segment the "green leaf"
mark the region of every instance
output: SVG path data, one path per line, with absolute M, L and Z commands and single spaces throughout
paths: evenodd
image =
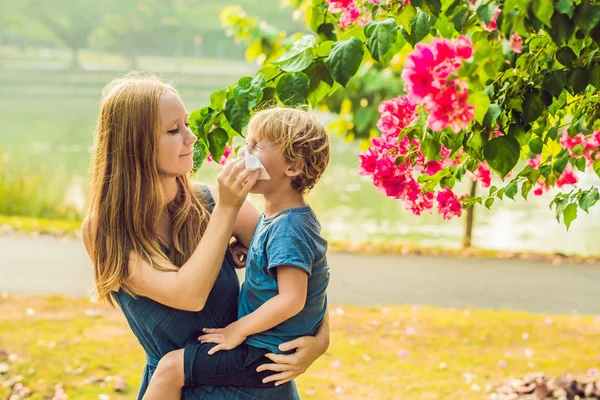
M 193 162 L 194 166 L 193 168 L 193 172 L 197 171 L 201 166 L 207 157 L 208 154 L 204 142 L 198 141 L 197 141 L 194 146 L 193 153 Z
M 575 24 L 588 36 L 592 30 L 600 21 L 600 5 L 592 4 L 588 1 L 584 1 L 575 9 L 574 20 Z
M 557 99 L 559 97 L 566 84 L 567 77 L 564 71 L 560 70 L 554 70 L 544 76 L 543 85 L 544 89 Z
M 533 184 L 529 181 L 525 181 L 522 185 L 521 190 L 521 194 L 524 199 L 527 200 L 527 197 L 533 186 Z
M 493 204 L 495 199 L 492 197 L 488 198 L 485 202 L 485 207 L 488 209 L 490 209 Z
M 590 67 L 589 76 L 589 83 L 593 85 L 596 89 L 600 90 L 600 63 L 596 63 L 596 64 Z
M 317 106 L 318 102 L 326 96 L 334 83 L 334 81 L 325 64 L 322 60 L 317 60 L 303 72 L 309 77 L 310 81 L 308 99 L 310 105 L 314 108 Z
M 529 143 L 529 147 L 532 153 L 537 154 L 541 154 L 543 149 L 543 142 L 540 137 L 535 136 Z
M 545 105 L 539 92 L 530 92 L 525 95 L 523 106 L 524 111 L 523 114 L 524 123 L 528 124 L 538 119 L 542 114 L 545 108 Z
M 266 86 L 265 80 L 262 74 L 258 74 L 255 78 L 245 77 L 239 80 L 238 84 L 234 89 L 234 96 L 235 100 L 242 108 L 251 109 L 261 102 L 263 94 L 263 90 Z
M 468 99 L 468 103 L 475 107 L 474 111 L 475 119 L 478 123 L 483 124 L 484 117 L 486 114 L 490 105 L 490 100 L 487 94 L 483 91 L 479 91 L 469 95 Z
M 541 175 L 547 178 L 549 177 L 552 171 L 552 166 L 550 165 L 542 165 L 539 170 L 540 170 Z
M 210 98 L 210 105 L 213 109 L 220 110 L 222 109 L 226 99 L 227 93 L 227 89 L 224 89 L 211 93 Z
M 488 136 L 484 134 L 478 130 L 475 130 L 470 137 L 467 142 L 465 150 L 468 154 L 474 158 L 480 159 L 483 158 L 483 149 L 488 140 Z
M 489 141 L 484 148 L 484 156 L 490 167 L 500 174 L 504 178 L 514 167 L 519 160 L 520 152 L 520 147 L 518 141 L 512 137 L 504 136 L 500 136 Z
M 514 179 L 505 187 L 504 192 L 504 194 L 511 199 L 514 200 L 514 198 L 518 192 L 518 183 L 516 179 Z
M 569 47 L 563 47 L 556 52 L 556 59 L 563 65 L 568 68 L 572 67 L 573 63 L 576 59 L 577 58 L 573 50 Z
M 316 37 L 312 35 L 305 35 L 293 43 L 286 49 L 281 57 L 272 63 L 279 66 L 283 71 L 290 72 L 296 72 L 304 70 L 313 62 L 314 56 L 314 47 L 316 44 Z
M 306 104 L 309 92 L 310 80 L 308 76 L 301 72 L 285 73 L 279 80 L 276 87 L 277 95 L 280 101 L 288 107 L 293 107 L 299 104 Z
M 262 74 L 265 80 L 268 81 L 274 78 L 281 72 L 280 68 L 273 66 L 267 66 L 262 68 L 257 71 L 257 75 Z
M 557 0 L 555 6 L 556 9 L 559 13 L 567 15 L 570 19 L 571 18 L 573 17 L 574 9 L 573 10 L 572 0 Z
M 596 159 L 593 164 L 593 168 L 596 174 L 600 177 L 600 159 Z
M 318 28 L 317 33 L 321 35 L 328 40 L 332 40 L 333 41 L 337 40 L 337 37 L 335 33 L 335 26 L 331 23 L 323 23 L 325 24 L 321 24 Z
M 567 43 L 572 35 L 575 29 L 574 25 L 566 15 L 557 13 L 553 15 L 551 20 L 552 26 L 546 29 L 549 34 L 555 43 L 559 46 L 561 46 Z
M 364 53 L 362 42 L 357 37 L 353 37 L 345 41 L 339 41 L 334 44 L 328 57 L 325 62 L 326 65 L 333 78 L 343 86 L 346 86 L 350 78 L 354 76 L 360 67 Z
M 499 7 L 497 3 L 492 2 L 479 6 L 476 12 L 479 19 L 489 25 Z
M 426 10 L 430 15 L 435 16 L 439 15 L 442 7 L 441 1 L 439 0 L 424 0 L 424 2 L 422 6 L 422 8 Z
M 441 145 L 439 141 L 429 138 L 424 140 L 421 144 L 421 150 L 427 161 L 435 160 L 440 158 Z
M 398 15 L 398 21 L 403 28 L 408 31 L 410 30 L 410 25 L 413 20 L 417 15 L 417 9 L 410 3 L 402 7 Z
M 380 56 L 380 63 L 385 67 L 387 67 L 392 59 L 399 53 L 406 43 L 406 42 L 399 29 L 395 31 L 396 36 L 396 40 L 392 46 L 387 52 Z
M 230 125 L 237 133 L 241 135 L 243 129 L 247 124 L 249 120 L 249 110 L 240 106 L 234 99 L 230 99 L 226 102 L 224 110 L 224 114 Z
M 572 70 L 568 73 L 568 78 L 569 84 L 573 91 L 573 94 L 577 94 L 583 91 L 587 87 L 588 83 L 587 71 L 584 67 L 579 67 Z
M 435 22 L 435 17 L 432 17 L 418 9 L 417 16 L 410 22 L 410 33 L 403 29 L 403 34 L 405 38 L 411 45 L 413 47 L 427 36 Z
M 532 9 L 535 16 L 547 26 L 551 26 L 551 22 L 550 20 L 554 12 L 553 2 L 549 0 L 533 0 L 532 5 Z
M 375 61 L 381 62 L 381 56 L 387 53 L 391 49 L 397 38 L 397 23 L 395 19 L 390 17 L 384 21 L 369 21 L 364 28 L 367 39 L 366 46 Z
M 584 191 L 582 196 L 579 201 L 579 205 L 581 209 L 588 213 L 590 208 L 600 199 L 600 195 L 597 188 L 591 188 L 590 190 Z
M 527 131 L 522 127 L 518 125 L 511 125 L 509 128 L 508 132 L 508 136 L 515 138 L 519 143 L 522 147 L 528 144 L 531 138 L 531 131 Z
M 496 124 L 495 125 L 496 120 L 502 112 L 502 108 L 497 104 L 491 104 L 488 109 L 484 117 L 483 124 L 485 126 L 489 128 L 493 128 Z
M 554 172 L 559 176 L 562 174 L 568 163 L 569 159 L 569 155 L 565 153 L 565 155 L 559 158 L 554 162 L 553 167 Z
M 227 132 L 221 128 L 216 128 L 208 133 L 208 140 L 209 150 L 214 161 L 218 163 L 220 159 L 224 152 L 227 143 L 229 139 Z
M 193 111 L 188 118 L 191 131 L 197 136 L 199 140 L 206 142 L 208 137 L 206 135 L 209 129 L 211 128 L 216 111 L 209 107 L 205 107 L 201 109 Z
M 457 31 L 462 32 L 463 28 L 468 20 L 470 15 L 468 9 L 466 8 L 462 8 L 452 19 L 452 23 L 453 23 Z
M 266 107 L 271 107 L 277 102 L 275 98 L 276 89 L 273 87 L 268 86 L 263 89 L 263 96 L 261 102 L 257 105 L 256 109 L 261 110 L 259 109 L 263 109 Z
M 582 172 L 585 172 L 586 168 L 586 164 L 587 162 L 585 158 L 581 157 L 582 158 L 578 158 L 575 162 L 575 165 L 578 170 Z
M 576 203 L 572 203 L 568 205 L 567 205 L 563 212 L 563 216 L 565 225 L 567 229 L 568 230 L 573 220 L 574 221 L 577 217 L 577 209 L 578 207 Z

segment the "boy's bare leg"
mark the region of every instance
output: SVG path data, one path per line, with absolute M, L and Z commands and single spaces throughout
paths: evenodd
M 159 362 L 150 382 L 147 390 L 144 395 L 142 400 L 180 400 L 182 388 L 184 385 L 184 348 L 167 353 Z

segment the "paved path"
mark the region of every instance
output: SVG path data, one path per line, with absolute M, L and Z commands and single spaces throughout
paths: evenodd
M 342 254 L 330 254 L 331 280 L 329 291 L 330 304 L 380 305 L 391 304 L 424 304 L 448 307 L 467 307 L 526 310 L 532 312 L 565 314 L 574 313 L 600 315 L 600 265 L 568 264 L 556 265 L 546 262 L 519 260 L 464 259 L 415 256 L 362 256 Z M 65 293 L 76 295 L 86 295 L 93 286 L 92 267 L 81 242 L 75 239 L 63 239 L 52 237 L 34 238 L 16 235 L 1 235 L 0 240 L 0 291 L 34 294 Z

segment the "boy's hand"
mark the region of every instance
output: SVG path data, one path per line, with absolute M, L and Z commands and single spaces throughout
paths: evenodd
M 232 243 L 231 243 L 229 247 L 232 254 L 235 269 L 241 269 L 246 267 L 246 263 L 248 252 L 248 248 L 236 240 Z
M 202 343 L 214 343 L 218 344 L 208 351 L 208 355 L 212 355 L 221 350 L 230 350 L 235 348 L 241 344 L 247 337 L 240 334 L 235 322 L 226 327 L 213 329 L 209 328 L 204 328 L 203 331 L 205 334 L 197 338 Z

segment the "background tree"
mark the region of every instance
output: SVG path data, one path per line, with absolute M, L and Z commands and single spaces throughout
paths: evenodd
M 403 87 L 382 103 L 370 104 L 354 92 L 359 101 L 344 99 L 339 107 L 331 107 L 343 117 L 331 126 L 359 138 L 374 121 L 382 135 L 369 128 L 370 147 L 359 157 L 361 174 L 370 176 L 380 192 L 403 202 L 414 214 L 435 210 L 448 219 L 479 203 L 490 208 L 497 199 L 514 198 L 519 192 L 526 199 L 530 192 L 541 194 L 555 186 L 560 188 L 577 185 L 576 171 L 594 170 L 600 174 L 600 161 L 597 156 L 600 144 L 598 94 L 600 83 L 600 6 L 588 1 L 531 2 L 520 0 L 470 2 L 465 0 L 357 1 L 300 0 L 292 5 L 302 14 L 314 34 L 289 36 L 293 43 L 279 51 L 276 40 L 270 42 L 264 54 L 264 67 L 253 77 L 243 77 L 236 83 L 211 95 L 211 104 L 192 114 L 192 125 L 200 139 L 197 144 L 198 164 L 209 153 L 218 158 L 234 136 L 243 134 L 243 128 L 254 110 L 273 100 L 287 106 L 303 104 L 329 109 L 328 101 L 322 99 L 352 85 L 361 68 L 391 70 L 390 87 L 395 80 Z M 580 209 L 587 211 L 599 198 L 598 190 L 591 187 L 558 194 L 551 204 L 568 227 Z M 475 192 L 456 195 L 452 188 L 466 176 L 479 180 L 489 193 L 477 197 Z M 248 31 L 248 22 L 234 12 L 230 21 Z M 502 184 L 491 186 L 493 176 Z

